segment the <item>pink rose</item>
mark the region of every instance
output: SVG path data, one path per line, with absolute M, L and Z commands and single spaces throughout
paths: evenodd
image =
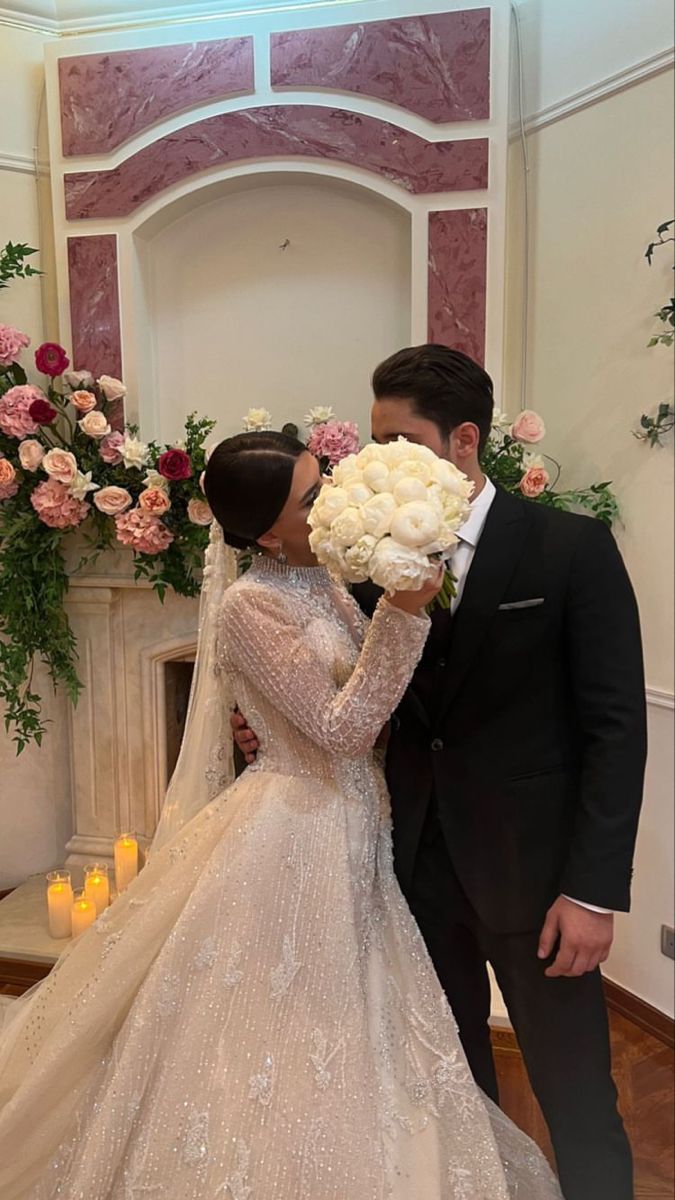
M 24 470 L 33 472 L 37 470 L 41 463 L 45 455 L 45 449 L 40 442 L 34 439 L 24 439 L 19 446 L 19 458 L 21 465 Z
M 96 406 L 97 402 L 96 398 L 90 391 L 84 390 L 76 390 L 69 397 L 70 401 L 79 412 L 86 414 L 93 410 Z
M 542 419 L 535 411 L 525 409 L 511 426 L 510 431 L 511 437 L 523 443 L 537 443 L 544 438 L 546 430 Z
M 104 414 L 99 411 L 90 411 L 85 417 L 78 421 L 78 424 L 83 433 L 93 438 L 102 438 L 111 433 L 111 428 Z
M 523 495 L 531 499 L 538 497 L 545 489 L 549 482 L 550 477 L 546 469 L 542 467 L 534 466 L 527 469 L 520 482 L 519 487 Z
M 16 479 L 16 471 L 13 465 L 7 458 L 0 457 L 0 502 L 8 499 L 15 495 L 18 489 L 18 483 Z
M 102 460 L 109 465 L 119 465 L 122 461 L 121 447 L 124 447 L 125 439 L 124 434 L 118 431 L 116 431 L 107 435 L 101 440 L 99 448 L 99 454 Z
M 66 487 L 56 479 L 50 479 L 37 486 L 31 496 L 31 503 L 39 517 L 48 527 L 63 529 L 77 526 L 85 519 L 90 510 L 90 505 L 71 496 Z
M 351 422 L 330 421 L 313 427 L 307 443 L 307 450 L 317 458 L 328 458 L 330 465 L 335 466 L 350 454 L 359 452 L 359 433 L 357 425 Z
M 38 347 L 35 353 L 35 361 L 38 371 L 53 378 L 62 374 L 69 367 L 69 360 L 63 347 L 56 343 L 47 342 Z
M 189 501 L 187 511 L 189 520 L 196 525 L 205 526 L 209 525 L 213 520 L 213 514 L 207 502 L 194 498 Z
M 121 398 L 127 393 L 127 389 L 123 383 L 118 379 L 107 375 L 103 375 L 96 381 L 103 392 L 107 401 L 111 402 Z
M 116 517 L 115 521 L 118 540 L 123 544 L 131 547 L 135 553 L 142 553 L 156 555 L 166 550 L 173 540 L 173 535 L 157 515 L 135 508 Z
M 157 515 L 161 515 L 167 511 L 171 506 L 170 498 L 164 490 L 155 486 L 154 488 L 148 488 L 140 494 L 138 502 L 140 508 L 147 512 L 155 513 Z
M 110 516 L 115 516 L 126 510 L 132 503 L 132 496 L 126 489 L 115 486 L 108 486 L 99 490 L 94 497 L 94 503 L 97 509 L 103 513 Z
M 53 448 L 46 453 L 42 461 L 42 468 L 51 478 L 65 485 L 71 484 L 77 476 L 78 468 L 76 458 L 71 452 L 58 448 Z
M 0 366 L 5 367 L 10 366 L 12 363 L 17 362 L 22 350 L 30 344 L 30 338 L 13 327 L 4 325 L 0 325 Z
M 46 401 L 46 396 L 40 388 L 32 385 L 18 385 L 8 390 L 0 399 L 0 429 L 8 436 L 19 439 L 38 431 L 38 426 L 30 415 L 30 407 L 37 400 Z

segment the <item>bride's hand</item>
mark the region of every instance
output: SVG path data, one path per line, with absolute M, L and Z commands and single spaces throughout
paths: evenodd
M 389 603 L 405 612 L 415 615 L 423 613 L 427 605 L 433 601 L 442 588 L 446 568 L 444 563 L 441 563 L 431 581 L 416 591 L 399 591 L 387 597 Z

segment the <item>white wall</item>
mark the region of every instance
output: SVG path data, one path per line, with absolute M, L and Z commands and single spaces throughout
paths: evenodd
M 248 407 L 268 407 L 277 429 L 288 419 L 300 424 L 309 404 L 331 404 L 341 419 L 356 420 L 366 436 L 370 403 L 369 378 L 375 364 L 410 339 L 410 235 L 408 214 L 358 188 L 292 178 L 268 187 L 251 180 L 247 189 L 227 192 L 211 203 L 193 209 L 152 238 L 145 255 L 150 326 L 154 342 L 155 394 L 161 398 L 155 433 L 163 442 L 178 435 L 186 414 L 194 409 L 218 418 L 221 437 L 239 430 Z M 175 379 L 190 380 L 189 388 L 176 391 Z

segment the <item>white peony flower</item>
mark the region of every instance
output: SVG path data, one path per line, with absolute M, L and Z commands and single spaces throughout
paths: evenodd
M 389 482 L 390 474 L 390 468 L 386 463 L 378 460 L 373 460 L 367 464 L 363 470 L 363 481 L 372 491 L 377 493 L 391 490 Z
M 430 579 L 437 567 L 430 565 L 426 556 L 417 549 L 400 545 L 390 537 L 385 537 L 379 541 L 373 552 L 370 563 L 370 578 L 390 595 L 397 591 L 419 590 Z
M 418 478 L 408 476 L 404 476 L 393 486 L 393 494 L 397 504 L 401 505 L 414 501 L 425 501 L 427 498 L 428 490 L 424 483 Z M 392 472 L 392 476 L 399 473 L 397 472 Z
M 324 424 L 337 418 L 331 406 L 317 406 L 310 409 L 303 419 L 306 427 L 311 428 L 317 425 Z
M 100 486 L 92 481 L 92 471 L 83 473 L 78 470 L 73 480 L 68 488 L 69 493 L 76 499 L 81 501 L 86 499 L 88 492 L 98 491 Z
M 344 489 L 348 499 L 349 504 L 359 506 L 365 504 L 374 494 L 372 490 L 362 481 L 355 477 L 354 482 L 349 482 L 345 484 Z
M 243 427 L 245 432 L 255 432 L 272 430 L 272 417 L 270 412 L 266 408 L 250 408 L 243 419 Z
M 325 486 L 320 492 L 310 514 L 309 523 L 312 528 L 320 526 L 330 526 L 335 519 L 350 505 L 346 492 L 340 486 Z
M 379 538 L 383 537 L 390 532 L 391 524 L 394 515 L 397 510 L 397 505 L 392 493 L 383 492 L 374 496 L 363 505 L 363 519 L 365 527 L 367 533 Z
M 337 546 L 351 546 L 361 538 L 366 532 L 364 521 L 361 513 L 357 507 L 351 506 L 346 508 L 331 524 L 331 538 Z
M 360 476 L 360 470 L 355 466 L 357 457 L 354 453 L 343 458 L 332 471 L 332 479 L 334 483 L 342 486 L 346 480 L 351 479 L 355 474 Z
M 124 442 L 119 451 L 122 456 L 124 464 L 127 469 L 134 468 L 140 469 L 146 465 L 148 454 L 148 447 L 138 439 L 127 434 L 125 434 Z
M 378 539 L 371 535 L 365 534 L 352 546 L 346 550 L 344 555 L 348 582 L 355 583 L 365 582 L 369 578 L 370 572 L 370 564 L 373 552 L 378 543 Z
M 436 507 L 424 501 L 414 501 L 400 505 L 391 522 L 391 537 L 403 546 L 417 548 L 436 541 L 439 537 L 441 526 L 441 516 Z

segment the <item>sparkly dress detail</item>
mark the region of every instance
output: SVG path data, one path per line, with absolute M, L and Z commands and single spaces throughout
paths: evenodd
M 7 1200 L 421 1200 L 560 1200 L 559 1188 L 538 1149 L 480 1093 L 468 1069 L 450 1010 L 393 872 L 389 802 L 372 747 L 408 684 L 425 644 L 430 622 L 381 602 L 369 625 L 349 597 L 321 568 L 287 568 L 261 558 L 223 597 L 218 665 L 261 743 L 257 762 L 155 853 L 130 887 L 74 944 L 0 1037 L 0 1197 Z

